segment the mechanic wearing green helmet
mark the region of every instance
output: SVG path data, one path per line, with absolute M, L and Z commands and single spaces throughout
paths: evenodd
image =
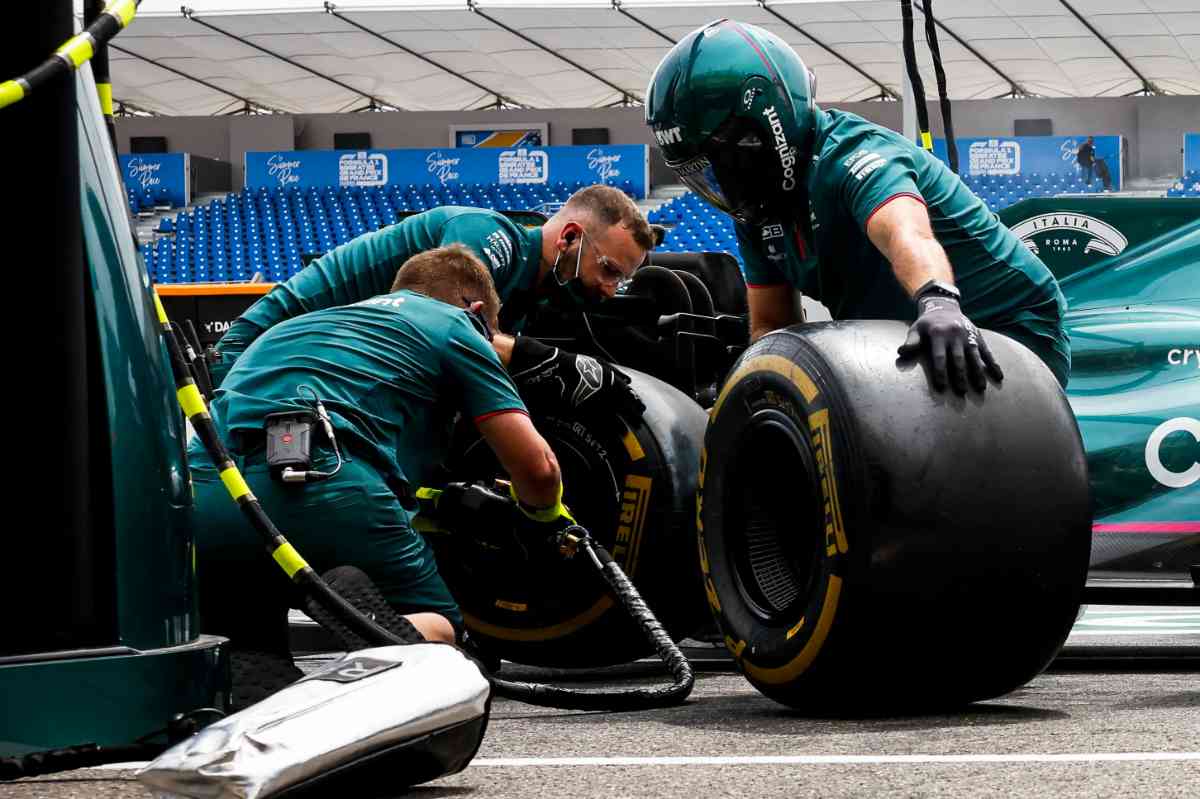
M 748 293 L 752 339 L 802 320 L 793 292 L 796 288 L 825 303 L 835 319 L 883 318 L 913 322 L 900 355 L 930 354 L 932 382 L 939 391 L 949 382 L 957 392 L 985 389 L 988 375 L 999 382 L 1003 376 L 975 323 L 1015 339 L 1036 353 L 1065 387 L 1070 371 L 1069 341 L 1061 322 L 1066 302 L 1052 274 L 946 166 L 900 135 L 849 113 L 816 107 L 814 77 L 784 40 L 757 26 L 721 19 L 695 31 L 676 44 L 657 67 L 646 93 L 646 120 L 671 167 L 688 186 L 735 219 Z
M 644 408 L 624 373 L 592 357 L 562 351 L 527 337 L 514 337 L 542 302 L 575 306 L 612 297 L 623 280 L 630 278 L 655 244 L 652 230 L 634 202 L 618 189 L 596 184 L 575 192 L 552 218 L 539 228 L 527 229 L 500 213 L 486 209 L 451 206 L 435 208 L 358 237 L 322 256 L 264 296 L 233 322 L 217 346 L 220 359 L 213 371 L 217 383 L 252 341 L 279 322 L 311 311 L 358 302 L 387 291 L 400 265 L 415 254 L 452 243 L 464 243 L 490 270 L 502 305 L 498 332 L 492 343 L 527 400 L 550 407 L 564 405 L 579 412 L 620 413 L 629 418 L 639 418 Z
M 379 296 L 285 320 L 256 338 L 233 366 L 211 405 L 212 421 L 266 512 L 319 573 L 343 565 L 364 570 L 392 606 L 428 640 L 453 641 L 463 617 L 439 574 L 430 544 L 412 528 L 416 487 L 427 483 L 445 455 L 456 412 L 472 420 L 511 478 L 512 494 L 536 530 L 568 523 L 556 455 L 532 424 L 510 378 L 488 340 L 500 305 L 488 270 L 464 245 L 452 245 L 418 254 L 406 262 Z M 188 448 L 197 512 L 197 568 L 204 631 L 229 636 L 236 648 L 288 656 L 286 613 L 292 584 L 266 558 L 198 438 Z M 268 464 L 265 422 L 270 414 L 312 413 L 327 414 L 336 444 L 315 425 L 312 464 L 300 479 Z

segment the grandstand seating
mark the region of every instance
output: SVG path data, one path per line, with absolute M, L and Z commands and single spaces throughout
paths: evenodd
M 303 268 L 306 255 L 321 255 L 361 234 L 391 224 L 402 211 L 422 211 L 442 205 L 465 205 L 503 210 L 554 209 L 583 183 L 561 183 L 518 185 L 476 184 L 441 187 L 411 184 L 406 186 L 242 190 L 159 222 L 157 240 L 142 247 L 152 282 L 175 283 L 249 280 L 256 272 L 269 281 L 283 281 Z M 648 220 L 670 228 L 660 250 L 668 252 L 703 251 L 728 252 L 739 258 L 732 220 L 689 191 L 650 212 Z M 1034 175 L 964 177 L 964 181 L 993 211 L 1030 197 L 1103 191 L 1098 180 L 1089 187 L 1075 174 Z M 1200 176 L 1190 172 L 1194 194 L 1170 196 L 1200 196 Z M 632 195 L 632 185 L 620 187 Z
M 1069 194 L 1083 194 L 1102 193 L 1104 189 L 1101 180 L 1095 176 L 1090 185 L 1084 181 L 1078 172 L 1042 174 L 1034 172 L 1027 175 L 1007 176 L 963 176 L 963 182 L 994 212 L 1027 198 Z
M 152 211 L 156 209 L 167 209 L 175 207 L 171 199 L 169 190 L 163 186 L 159 186 L 154 189 L 142 189 L 126 186 L 126 193 L 131 211 L 136 214 L 142 211 Z
M 1196 197 L 1200 198 L 1200 170 L 1191 170 L 1183 175 L 1167 192 L 1167 197 Z
M 585 184 L 561 182 L 517 185 L 475 184 L 441 187 L 423 185 L 294 189 L 245 189 L 160 221 L 156 240 L 141 247 L 153 283 L 246 281 L 259 272 L 268 281 L 283 281 L 303 268 L 306 255 L 321 255 L 362 234 L 393 223 L 403 211 L 422 211 L 443 205 L 461 205 L 507 210 L 554 208 Z M 619 187 L 632 197 L 634 187 L 628 180 Z

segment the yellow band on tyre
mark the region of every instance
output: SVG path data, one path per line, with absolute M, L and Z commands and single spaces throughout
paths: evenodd
M 753 357 L 744 362 L 726 381 L 720 394 L 710 413 L 710 419 L 715 419 L 731 389 L 744 377 L 751 372 L 766 371 L 777 373 L 791 381 L 800 391 L 806 402 L 812 403 L 820 393 L 810 376 L 798 365 L 783 356 L 767 354 Z
M 809 668 L 823 647 L 835 617 L 841 593 L 842 579 L 836 575 L 831 574 L 819 617 L 812 635 L 797 656 L 787 663 L 778 667 L 761 667 L 744 660 L 741 664 L 745 673 L 752 679 L 769 684 L 788 684 Z

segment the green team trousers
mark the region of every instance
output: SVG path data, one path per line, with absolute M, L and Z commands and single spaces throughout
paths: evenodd
M 374 466 L 345 452 L 341 472 L 326 481 L 293 485 L 278 482 L 269 475 L 262 448 L 244 456 L 232 453 L 250 488 L 279 530 L 319 575 L 337 566 L 354 565 L 371 577 L 389 603 L 400 613 L 437 612 L 447 617 L 459 632 L 462 628 L 462 614 L 438 572 L 431 545 L 411 527 L 409 515 Z M 188 452 L 197 514 L 197 576 L 203 632 L 228 636 L 238 647 L 287 652 L 287 609 L 303 601 L 300 593 L 266 551 L 260 537 L 233 502 L 199 442 L 194 440 Z M 332 472 L 337 462 L 331 451 L 316 449 L 313 469 Z

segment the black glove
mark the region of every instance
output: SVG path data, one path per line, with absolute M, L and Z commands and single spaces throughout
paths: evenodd
M 961 311 L 956 288 L 931 280 L 919 289 L 914 299 L 918 309 L 918 317 L 909 330 L 907 338 L 898 351 L 902 357 L 917 357 L 926 346 L 930 352 L 932 382 L 939 392 L 947 385 L 947 375 L 957 393 L 966 394 L 968 379 L 972 387 L 981 392 L 986 389 L 988 375 L 998 382 L 1003 381 L 1003 374 L 978 329 Z
M 587 355 L 570 353 L 525 336 L 515 338 L 509 371 L 523 399 L 531 408 L 552 411 L 566 410 L 596 416 L 619 415 L 631 422 L 639 421 L 646 408 L 630 384 L 629 377 L 609 364 Z

